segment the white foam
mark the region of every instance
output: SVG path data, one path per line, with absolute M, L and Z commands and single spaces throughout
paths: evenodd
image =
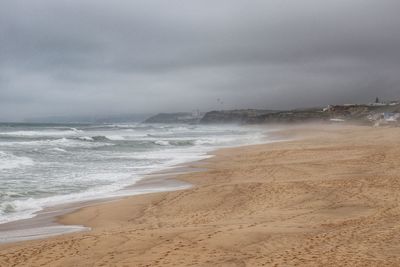
M 109 136 L 104 136 L 108 139 L 114 141 L 120 141 L 125 140 L 125 137 L 118 135 L 107 135 Z
M 61 148 L 56 147 L 51 150 L 59 152 L 65 152 L 63 153 L 68 152 L 64 149 L 61 149 Z
M 31 198 L 24 200 L 18 200 L 2 202 L 0 205 L 0 224 L 18 220 L 32 218 L 34 213 L 40 211 L 42 208 L 38 202 Z
M 82 140 L 70 139 L 63 137 L 63 138 L 51 140 L 47 140 L 25 141 L 18 141 L 4 142 L 0 142 L 0 146 L 6 147 L 7 146 L 51 146 L 72 147 L 80 147 L 84 148 L 97 147 L 113 145 L 109 143 L 95 142 L 85 142 L 81 137 L 77 138 Z
M 195 144 L 198 145 L 214 145 L 218 143 L 220 141 L 216 138 L 208 138 L 206 139 L 200 139 L 195 141 Z M 225 139 L 226 142 L 228 142 L 231 140 L 227 140 Z
M 76 129 L 77 128 L 70 128 L 70 130 L 76 133 L 81 133 L 84 131 L 80 130 Z
M 0 224 L 18 220 L 31 218 L 34 217 L 37 212 L 47 207 L 67 203 L 71 203 L 102 198 L 115 196 L 117 195 L 112 193 L 136 182 L 139 178 L 128 173 L 116 173 L 102 174 L 98 174 L 93 174 L 82 177 L 77 177 L 76 180 L 91 180 L 96 181 L 113 179 L 115 182 L 109 185 L 99 186 L 81 192 L 64 195 L 60 195 L 42 198 L 32 198 L 21 200 L 8 201 L 0 203 Z M 69 179 L 69 182 L 74 182 Z
M 19 157 L 9 153 L 7 153 L 0 151 L 0 170 L 8 169 L 12 169 L 21 167 L 26 166 L 30 166 L 34 164 L 34 161 L 31 159 L 27 157 Z
M 78 137 L 78 139 L 86 141 L 93 141 L 95 140 L 91 137 L 87 136 L 81 136 L 83 137 Z
M 154 145 L 155 144 L 162 146 L 166 146 L 170 145 L 169 141 L 163 140 L 156 140 L 158 141 L 154 141 Z
M 41 137 L 60 136 L 68 136 L 75 135 L 78 133 L 83 132 L 72 127 L 72 129 L 71 130 L 61 131 L 63 130 L 55 131 L 22 131 L 4 132 L 0 133 L 1 136 L 8 136 L 27 137 L 38 137 L 43 136 Z

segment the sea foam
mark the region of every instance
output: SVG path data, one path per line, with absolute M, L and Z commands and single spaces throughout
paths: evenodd
M 41 136 L 45 137 L 49 137 L 56 136 L 54 137 L 61 136 L 68 136 L 75 135 L 83 131 L 81 131 L 73 128 L 74 129 L 67 130 L 47 131 L 49 130 L 37 131 L 22 131 L 2 132 L 1 131 L 0 136 L 6 136 L 25 137 L 41 137 Z
M 34 164 L 34 162 L 31 158 L 25 157 L 19 157 L 14 155 L 10 153 L 7 153 L 0 151 L 0 170 L 10 169 L 17 168 L 25 166 L 30 166 Z

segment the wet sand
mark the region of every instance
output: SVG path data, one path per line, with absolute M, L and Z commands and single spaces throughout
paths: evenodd
M 179 175 L 175 178 L 194 184 L 191 189 L 135 196 L 116 201 L 84 208 L 59 218 L 63 224 L 91 226 L 92 231 L 64 235 L 36 241 L 27 241 L 0 246 L 0 266 L 336 266 L 400 266 L 400 129 L 347 126 L 307 126 L 289 128 L 280 134 L 295 140 L 291 141 L 219 150 L 214 158 L 203 161 L 201 167 L 207 170 Z

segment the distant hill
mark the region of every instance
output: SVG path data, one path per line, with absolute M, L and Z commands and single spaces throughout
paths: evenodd
M 199 123 L 204 114 L 199 113 L 197 114 L 190 113 L 184 112 L 180 112 L 176 113 L 160 113 L 149 118 L 144 121 L 144 123 L 157 123 L 176 124 L 180 123 L 187 124 L 195 124 Z
M 322 108 L 312 108 L 310 109 L 303 109 L 286 111 L 268 110 L 259 110 L 249 109 L 245 110 L 217 111 L 213 111 L 206 113 L 201 122 L 206 124 L 217 123 L 231 123 L 252 124 L 275 123 L 289 123 L 294 122 L 319 121 L 328 120 L 329 116 L 323 113 Z
M 334 105 L 323 108 L 308 108 L 283 111 L 265 110 L 256 110 L 252 109 L 246 110 L 236 110 L 212 111 L 205 114 L 199 123 L 212 124 L 230 123 L 253 124 L 282 123 L 320 122 L 329 121 L 344 121 L 361 124 L 368 124 L 375 123 L 383 117 L 392 117 L 396 114 L 400 114 L 400 104 L 394 103 L 390 104 L 367 104 L 359 105 L 355 104 L 345 105 Z M 400 115 L 396 115 L 396 119 Z
M 233 110 L 211 111 L 206 113 L 200 121 L 200 123 L 206 124 L 217 123 L 260 123 L 259 119 L 261 115 L 271 114 L 279 111 L 273 110 L 268 110 L 246 109 L 242 109 L 240 110 Z
M 374 124 L 386 121 L 394 122 L 400 119 L 400 104 L 397 102 L 392 102 L 388 103 L 356 104 L 331 105 L 325 108 L 321 107 L 287 110 L 270 110 L 248 109 L 212 111 L 202 114 L 199 113 L 195 114 L 185 112 L 173 113 L 160 113 L 145 120 L 144 123 L 164 123 L 217 124 L 227 124 L 231 123 L 248 124 L 288 123 L 317 122 L 348 122 L 360 124 Z

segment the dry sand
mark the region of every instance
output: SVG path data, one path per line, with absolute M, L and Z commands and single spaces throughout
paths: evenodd
M 82 224 L 93 227 L 93 231 L 66 235 L 42 240 L 21 242 L 0 247 L 0 266 L 334 266 L 400 266 L 400 128 L 387 128 L 320 126 L 309 126 L 303 127 L 292 127 L 285 131 L 286 135 L 297 138 L 293 141 L 220 150 L 215 157 L 206 161 L 207 171 L 182 175 L 177 178 L 193 183 L 197 186 L 187 190 L 130 197 L 122 200 L 86 208 L 62 217 L 61 222 L 69 224 Z

